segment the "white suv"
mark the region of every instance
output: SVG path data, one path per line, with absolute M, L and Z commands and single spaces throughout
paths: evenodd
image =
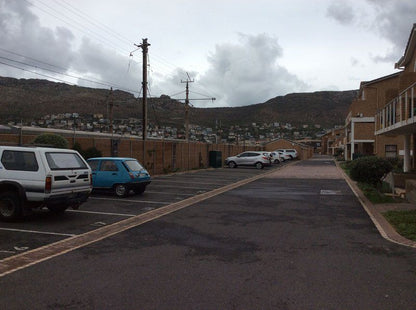
M 238 154 L 238 155 L 226 158 L 225 163 L 227 165 L 231 168 L 235 168 L 238 166 L 254 166 L 258 169 L 262 169 L 265 166 L 270 166 L 271 162 L 269 153 L 260 151 L 249 151 Z
M 13 220 L 20 217 L 32 208 L 45 206 L 55 212 L 63 212 L 70 206 L 76 209 L 79 205 L 87 200 L 92 189 L 91 169 L 79 153 L 73 150 L 52 148 L 0 146 L 0 219 L 7 220 Z

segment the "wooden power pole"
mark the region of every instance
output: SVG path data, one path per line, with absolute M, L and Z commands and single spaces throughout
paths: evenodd
M 146 39 L 142 39 L 142 44 L 138 45 L 136 45 L 137 47 L 142 48 L 143 57 L 142 76 L 142 84 L 143 98 L 142 121 L 143 143 L 143 165 L 146 165 L 145 161 L 146 159 L 146 153 L 145 155 L 146 150 L 147 128 L 147 73 L 147 68 L 148 48 L 150 45 L 147 41 L 147 37 Z

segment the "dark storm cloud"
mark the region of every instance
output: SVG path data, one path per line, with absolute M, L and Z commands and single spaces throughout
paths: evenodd
M 374 25 L 379 35 L 390 41 L 393 45 L 392 49 L 388 54 L 374 57 L 375 61 L 397 61 L 404 52 L 411 29 L 416 20 L 416 4 L 414 0 L 389 1 L 385 0 L 367 0 L 375 8 L 377 13 Z
M 353 9 L 350 5 L 344 2 L 338 1 L 333 1 L 335 2 L 331 3 L 327 10 L 327 16 L 334 19 L 340 23 L 340 24 L 347 25 L 351 24 L 354 20 L 355 16 Z
M 72 54 L 71 45 L 74 38 L 73 34 L 68 30 L 64 28 L 57 28 L 53 30 L 41 26 L 38 18 L 30 11 L 28 2 L 22 1 L 16 1 L 0 0 L 0 39 L 2 51 L 0 51 L 1 55 L 25 63 L 34 64 L 32 58 L 40 60 L 60 67 L 67 68 L 73 58 Z M 5 51 L 11 51 L 28 57 L 18 57 Z M 2 70 L 6 69 L 2 65 Z
M 361 27 L 367 27 L 380 37 L 389 41 L 392 45 L 391 49 L 384 54 L 371 56 L 375 62 L 394 62 L 398 60 L 403 53 L 407 42 L 412 25 L 416 22 L 416 5 L 414 0 L 365 0 L 370 6 L 371 12 L 359 12 L 358 9 L 354 11 L 353 6 L 357 2 L 353 1 L 347 2 L 333 1 L 327 9 L 327 16 L 335 20 L 342 25 L 348 25 L 355 24 Z
M 90 83 L 82 79 L 103 81 L 105 84 L 109 83 L 123 87 L 136 92 L 140 91 L 139 80 L 140 75 L 137 69 L 137 62 L 131 62 L 129 71 L 129 60 L 127 56 L 123 56 L 96 43 L 84 38 L 77 48 L 73 33 L 65 27 L 47 28 L 42 26 L 37 16 L 32 13 L 29 3 L 25 1 L 0 0 L 0 40 L 1 44 L 0 53 L 0 61 L 42 74 L 39 78 L 52 77 L 90 87 L 108 87 L 102 84 Z M 2 64 L 0 68 L 0 75 L 20 77 L 37 77 L 24 71 Z M 80 76 L 81 80 L 75 80 L 67 76 L 49 71 L 45 69 L 74 76 Z M 5 57 L 19 62 L 12 62 Z
M 278 64 L 278 60 L 282 55 L 283 51 L 277 41 L 277 39 L 266 34 L 252 35 L 239 34 L 240 39 L 238 44 L 225 43 L 217 45 L 214 52 L 208 58 L 210 67 L 200 78 L 201 84 L 208 85 L 213 92 L 219 94 L 223 94 L 220 99 L 221 105 L 226 106 L 237 106 L 253 104 L 262 102 L 272 97 L 306 89 L 307 85 L 297 77 L 289 72 L 287 69 Z

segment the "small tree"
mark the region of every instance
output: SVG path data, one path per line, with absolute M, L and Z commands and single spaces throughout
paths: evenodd
M 392 164 L 388 160 L 383 158 L 379 158 L 375 156 L 365 156 L 367 157 L 362 157 L 355 160 L 350 164 L 350 174 L 353 180 L 370 184 L 374 186 L 381 184 L 381 179 L 393 169 Z
M 53 147 L 58 148 L 64 148 L 62 149 L 68 148 L 68 141 L 63 137 L 59 135 L 55 134 L 42 134 L 38 136 L 37 136 L 33 142 L 35 144 Z

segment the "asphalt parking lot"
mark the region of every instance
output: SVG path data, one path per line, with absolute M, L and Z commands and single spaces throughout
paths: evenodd
M 249 167 L 208 169 L 153 177 L 152 182 L 142 195 L 130 195 L 125 198 L 119 198 L 108 192 L 93 193 L 87 202 L 82 205 L 79 210 L 68 209 L 64 214 L 58 215 L 45 210 L 37 210 L 20 221 L 10 223 L 0 222 L 0 260 L 12 256 L 31 250 L 71 237 L 86 233 L 101 227 L 121 221 L 127 218 L 142 214 L 161 207 L 169 205 L 200 194 L 206 193 L 233 183 L 278 169 L 288 164 L 288 162 L 259 170 Z

